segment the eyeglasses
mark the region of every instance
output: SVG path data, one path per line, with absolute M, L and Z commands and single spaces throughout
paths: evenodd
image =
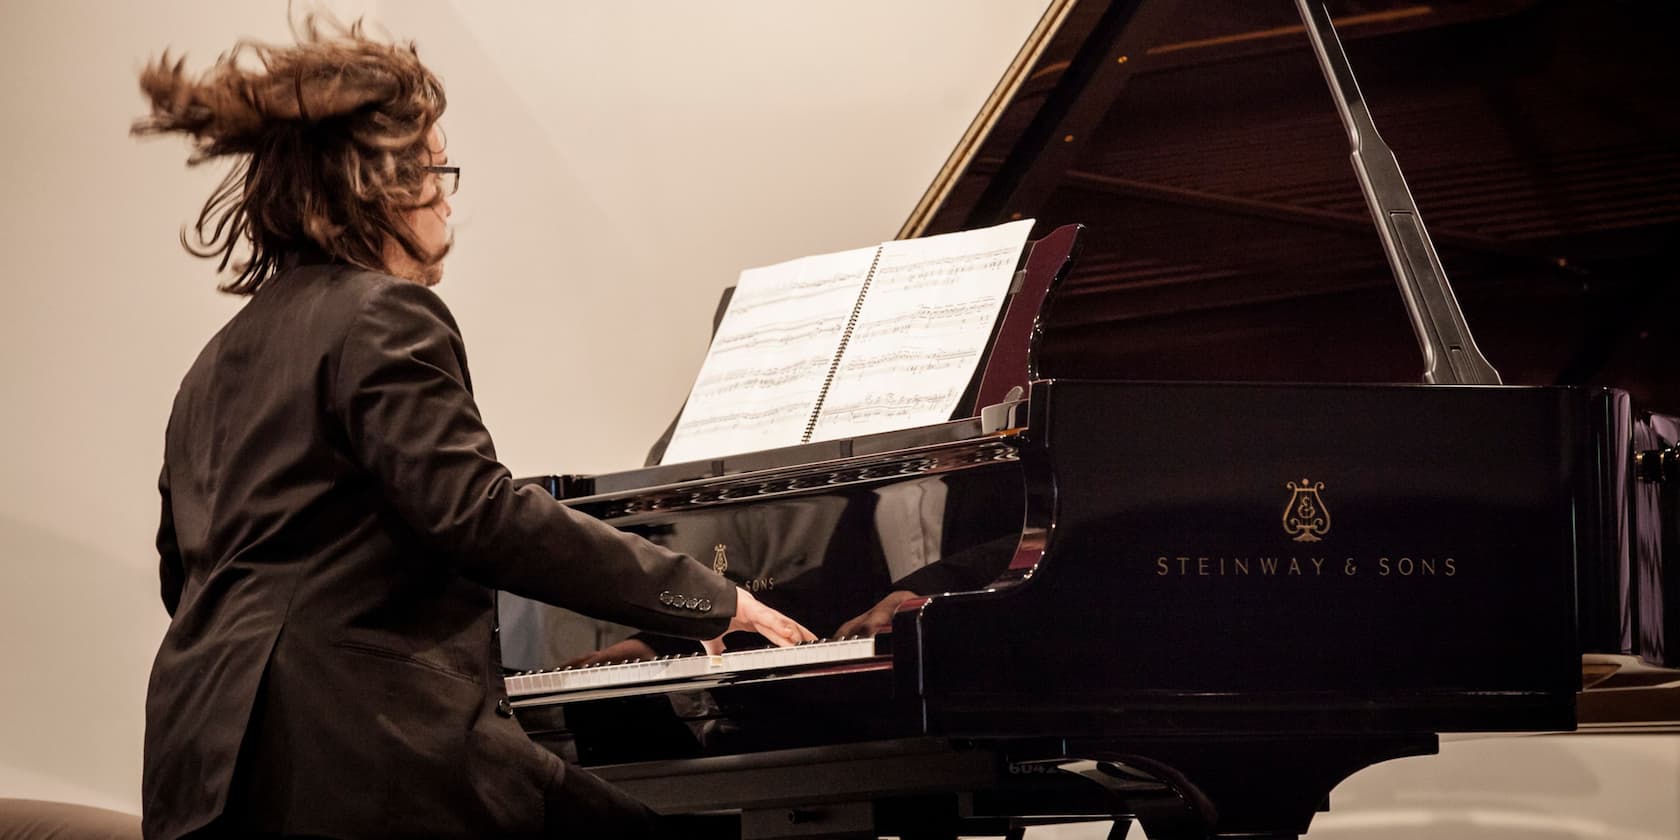
M 423 168 L 428 172 L 437 175 L 438 191 L 439 196 L 448 197 L 452 196 L 458 191 L 461 167 L 454 165 L 428 165 Z

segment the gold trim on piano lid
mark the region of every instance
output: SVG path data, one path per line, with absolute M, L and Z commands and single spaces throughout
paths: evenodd
M 895 237 L 900 240 L 922 235 L 960 176 L 965 172 L 1008 104 L 1013 100 L 1068 15 L 1076 4 L 1076 0 L 1052 0 L 1028 37 L 935 178 Z

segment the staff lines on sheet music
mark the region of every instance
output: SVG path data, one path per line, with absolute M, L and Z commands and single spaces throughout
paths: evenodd
M 962 366 L 972 361 L 977 354 L 967 348 L 941 351 L 918 348 L 907 348 L 887 352 L 871 354 L 854 354 L 847 362 L 847 368 L 863 371 L 871 371 L 889 367 L 904 373 L 921 373 L 947 369 L 956 366 Z
M 837 296 L 848 288 L 835 286 L 840 281 L 852 281 L 854 276 L 848 272 L 817 278 L 804 278 L 784 286 L 775 286 L 756 290 L 740 299 L 738 308 L 732 303 L 730 313 L 744 318 L 749 317 L 761 308 L 787 306 L 790 302 L 821 298 L 827 296 Z
M 898 270 L 905 266 L 973 265 L 982 264 L 989 268 L 998 268 L 1007 262 L 1012 264 L 1019 250 L 1008 246 L 977 253 L 964 253 L 925 257 L 916 257 L 905 261 L 902 255 L 895 253 L 884 254 L 880 268 L 884 270 Z
M 825 356 L 811 356 L 789 364 L 751 368 L 741 368 L 705 374 L 697 382 L 693 390 L 697 394 L 725 394 L 739 391 L 777 388 L 810 376 L 810 371 L 827 366 L 829 359 Z
M 1006 297 L 1031 221 L 1025 220 L 989 228 L 813 256 L 743 271 L 667 448 L 665 461 L 693 460 L 841 435 L 852 436 L 944 421 L 952 415 Z M 843 415 L 836 417 L 824 407 L 830 390 Z M 883 395 L 892 395 L 885 405 L 865 406 Z M 891 417 L 878 423 L 868 420 L 867 413 Z M 791 408 L 795 402 L 809 406 L 802 415 Z
M 713 345 L 712 351 L 715 355 L 730 354 L 740 351 L 748 351 L 770 344 L 782 346 L 798 342 L 807 342 L 815 338 L 829 336 L 838 337 L 845 324 L 838 317 L 817 318 L 786 324 L 775 324 L 761 327 L 751 332 L 720 337 Z M 831 349 L 824 347 L 825 356 Z
M 829 403 L 825 408 L 825 414 L 846 417 L 854 422 L 858 417 L 907 416 L 928 408 L 937 407 L 948 401 L 953 393 L 950 388 L 940 392 L 904 395 L 893 393 L 869 396 L 865 399 L 844 403 Z
M 913 332 L 921 333 L 936 341 L 940 333 L 963 332 L 966 328 L 983 321 L 989 324 L 996 317 L 994 300 L 977 300 L 943 305 L 920 305 L 911 310 L 872 321 L 858 328 L 854 334 L 859 338 L 868 338 L 897 335 Z
M 886 246 L 882 245 L 876 248 L 867 271 L 863 276 L 861 285 L 851 308 L 832 360 L 827 369 L 801 436 L 802 443 L 811 441 L 822 414 L 823 407 L 827 394 L 842 363 L 847 346 L 851 339 L 860 313 L 865 307 L 868 292 L 873 282 Z
M 697 437 L 703 437 L 711 430 L 722 427 L 726 430 L 738 424 L 760 423 L 769 420 L 797 417 L 803 419 L 807 414 L 808 402 L 802 401 L 798 403 L 785 403 L 767 408 L 754 410 L 748 409 L 719 413 L 696 419 L 689 426 Z
M 884 262 L 877 270 L 877 285 L 888 289 L 913 285 L 918 288 L 942 287 L 956 284 L 966 277 L 977 273 L 997 271 L 1014 266 L 1014 256 L 1002 249 L 983 255 L 958 255 L 896 264 Z

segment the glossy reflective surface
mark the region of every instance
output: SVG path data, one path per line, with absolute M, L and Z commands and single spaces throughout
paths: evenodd
M 1598 506 L 1590 391 L 1560 388 L 1165 384 L 1056 381 L 1034 387 L 1033 446 L 1023 451 L 1024 473 L 1054 504 L 1032 506 L 1027 515 L 1049 533 L 1042 559 L 1025 583 L 1008 591 L 934 598 L 904 630 L 918 633 L 915 683 L 934 727 L 958 735 L 998 726 L 1040 732 L 1184 731 L 1212 727 L 1399 729 L 1430 731 L 1568 726 L 1579 673 L 1575 615 L 1576 514 Z
M 1020 440 L 996 436 L 805 468 L 748 474 L 631 494 L 573 500 L 569 503 L 622 529 L 691 556 L 826 638 L 895 589 L 929 594 L 982 588 L 1005 573 L 1020 537 L 1025 507 L 1018 457 Z M 545 651 L 544 656 L 513 660 L 519 668 L 550 668 L 593 648 L 594 637 L 583 633 L 582 640 L 568 645 L 526 645 Z M 504 634 L 519 637 L 566 632 L 554 613 L 543 612 L 539 620 L 504 614 Z M 652 640 L 661 651 L 686 650 L 692 643 Z M 751 646 L 759 641 L 732 636 L 731 646 Z

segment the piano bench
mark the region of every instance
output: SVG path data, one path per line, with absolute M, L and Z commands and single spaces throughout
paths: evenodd
M 0 838 L 7 840 L 141 840 L 140 817 L 130 814 L 79 804 L 26 799 L 0 798 Z

